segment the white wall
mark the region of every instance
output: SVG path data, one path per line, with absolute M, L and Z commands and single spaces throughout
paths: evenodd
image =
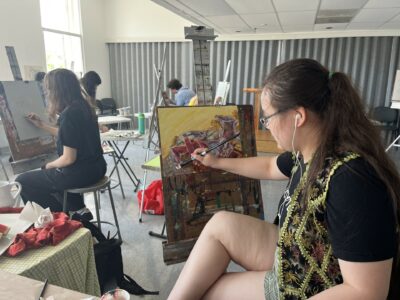
M 45 58 L 44 43 L 41 28 L 39 0 L 0 0 L 0 81 L 14 80 L 10 67 L 5 49 L 5 46 L 14 46 L 15 51 L 23 78 L 26 78 L 25 70 L 25 66 L 30 66 L 41 67 L 44 71 L 46 66 Z M 0 120 L 0 148 L 8 147 L 3 127 Z
M 106 15 L 106 39 L 110 42 L 154 41 L 173 41 L 184 40 L 184 27 L 194 25 L 190 22 L 149 0 L 113 0 L 111 1 L 106 1 L 105 7 Z
M 21 70 L 22 76 L 26 78 L 25 70 L 25 66 L 40 66 L 44 71 L 46 63 L 43 36 L 41 28 L 40 11 L 39 0 L 0 0 L 0 80 L 13 80 L 13 78 L 5 50 L 5 46 L 14 46 L 18 62 Z
M 14 46 L 17 58 L 23 78 L 26 79 L 28 74 L 25 73 L 25 67 L 28 66 L 38 67 L 45 71 L 46 65 L 45 50 L 40 15 L 40 0 L 0 0 L 0 81 L 12 80 L 14 79 L 10 68 L 7 55 L 5 50 L 5 46 Z M 98 72 L 102 79 L 102 83 L 99 87 L 98 92 L 98 98 L 110 97 L 110 78 L 108 52 L 105 40 L 105 8 L 104 4 L 106 0 L 81 0 L 81 4 L 84 62 L 86 71 L 91 70 Z M 0 120 L 0 148 L 6 147 L 7 143 L 2 125 Z
M 114 1 L 100 0 L 81 0 L 82 31 L 83 33 L 83 47 L 85 71 L 89 71 L 92 70 L 97 72 L 100 76 L 102 80 L 102 84 L 98 88 L 96 97 L 99 99 L 111 96 L 109 62 L 108 49 L 106 43 L 106 17 L 105 2 L 112 2 Z

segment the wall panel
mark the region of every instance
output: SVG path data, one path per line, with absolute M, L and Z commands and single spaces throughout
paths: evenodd
M 210 44 L 210 63 L 211 81 L 215 90 L 218 82 L 223 80 L 228 60 L 231 60 L 231 69 L 228 79 L 231 83 L 231 89 L 229 95 L 229 101 L 237 104 L 249 104 L 253 102 L 252 96 L 241 91 L 246 87 L 260 87 L 265 74 L 279 63 L 295 58 L 305 57 L 317 59 L 332 71 L 342 71 L 350 75 L 355 84 L 359 89 L 365 103 L 368 108 L 380 105 L 390 105 L 390 99 L 396 70 L 400 68 L 400 46 L 399 37 L 346 37 L 340 38 L 251 41 L 215 41 Z M 175 77 L 181 79 L 183 84 L 193 89 L 195 86 L 193 70 L 193 55 L 191 42 L 148 42 L 144 43 L 108 43 L 110 57 L 111 83 L 111 93 L 120 106 L 131 106 L 134 112 L 148 111 L 154 101 L 157 82 L 154 69 L 161 66 L 162 55 L 165 47 L 167 48 L 167 56 L 162 76 L 162 88 L 165 89 L 168 80 Z

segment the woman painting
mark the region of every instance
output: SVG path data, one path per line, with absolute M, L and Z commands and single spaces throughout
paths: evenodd
M 253 178 L 279 180 L 288 180 L 288 185 L 280 201 L 276 218 L 273 224 L 247 216 L 227 212 L 217 213 L 204 228 L 168 299 L 340 299 L 386 299 L 389 293 L 391 299 L 395 299 L 395 289 L 399 287 L 398 271 L 400 186 L 399 176 L 394 165 L 385 152 L 377 131 L 365 115 L 360 97 L 345 74 L 338 72 L 330 72 L 316 61 L 309 59 L 296 59 L 282 64 L 274 69 L 265 80 L 262 96 L 262 108 L 265 116 L 259 120 L 272 134 L 281 148 L 286 151 L 282 155 L 245 158 L 217 158 L 208 153 L 205 157 L 199 155 L 204 149 L 196 149 L 193 156 L 204 165 Z M 226 273 L 226 268 L 231 260 L 244 267 L 248 271 L 236 273 Z
M 83 98 L 79 81 L 74 73 L 66 69 L 56 69 L 48 73 L 44 80 L 44 86 L 49 105 L 48 109 L 51 120 L 57 119 L 57 128 L 47 124 L 37 118 L 35 114 L 29 114 L 27 118 L 32 124 L 57 136 L 57 150 L 59 158 L 43 166 L 41 170 L 34 170 L 20 175 L 15 179 L 23 185 L 21 195 L 24 202 L 31 201 L 38 203 L 44 208 L 48 207 L 53 211 L 62 211 L 62 194 L 65 189 L 86 187 L 97 182 L 106 174 L 106 163 L 104 159 L 100 141 L 99 131 L 96 116 L 87 101 Z M 68 211 L 80 213 L 89 219 L 92 218 L 90 211 L 85 206 L 82 195 L 76 194 L 68 194 Z

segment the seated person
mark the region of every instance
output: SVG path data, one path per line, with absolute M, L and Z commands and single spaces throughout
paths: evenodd
M 96 115 L 82 95 L 79 81 L 74 73 L 66 69 L 57 69 L 50 72 L 45 76 L 44 85 L 49 103 L 48 107 L 50 118 L 54 120 L 59 115 L 57 122 L 58 127 L 54 127 L 43 122 L 34 114 L 28 114 L 27 118 L 32 124 L 57 136 L 57 150 L 59 158 L 43 166 L 41 170 L 35 170 L 21 174 L 16 179 L 22 186 L 21 196 L 24 203 L 31 201 L 35 202 L 45 208 L 49 207 L 52 212 L 63 211 L 63 193 L 66 189 L 87 187 L 99 181 L 106 174 L 106 164 L 103 154 Z M 78 212 L 88 219 L 93 218 L 90 212 L 85 206 L 82 195 L 69 193 L 67 210 L 71 212 Z
M 168 82 L 167 86 L 175 96 L 175 102 L 177 106 L 187 106 L 192 98 L 196 95 L 192 90 L 186 87 L 183 87 L 179 80 L 177 79 L 173 79 Z M 163 94 L 163 97 L 167 95 Z M 167 99 L 169 99 L 168 96 Z
M 98 73 L 94 71 L 89 71 L 84 74 L 80 81 L 82 90 L 82 93 L 85 98 L 94 111 L 96 111 L 96 98 L 97 88 L 102 82 L 100 77 Z M 103 125 L 99 125 L 99 128 L 101 132 L 106 132 L 110 129 L 107 126 Z
M 93 71 L 88 71 L 88 72 L 84 74 L 80 81 L 81 82 L 82 92 L 84 96 L 91 106 L 95 108 L 96 106 L 96 96 L 97 88 L 102 82 L 100 77 L 97 72 Z
M 256 179 L 287 180 L 288 184 L 277 209 L 277 215 L 273 223 L 240 214 L 229 212 L 218 212 L 210 219 L 202 231 L 168 299 L 172 300 L 189 299 L 243 299 L 262 300 L 269 299 L 387 299 L 400 299 L 394 290 L 399 288 L 399 253 L 400 179 L 394 163 L 390 160 L 381 143 L 379 133 L 365 115 L 360 97 L 346 74 L 339 72 L 330 72 L 317 61 L 309 59 L 294 59 L 274 68 L 265 80 L 261 103 L 264 114 L 260 121 L 271 133 L 280 148 L 286 151 L 282 155 L 241 158 L 218 158 L 211 154 L 199 155 L 205 149 L 196 149 L 192 155 L 205 166 Z M 247 271 L 229 273 L 225 271 L 231 260 L 240 265 Z

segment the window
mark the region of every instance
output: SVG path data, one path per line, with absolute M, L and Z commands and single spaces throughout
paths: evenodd
M 79 0 L 40 0 L 41 20 L 43 30 L 46 56 L 47 71 L 57 68 L 66 68 L 71 70 L 77 74 L 79 78 L 83 75 L 82 41 L 80 19 Z

